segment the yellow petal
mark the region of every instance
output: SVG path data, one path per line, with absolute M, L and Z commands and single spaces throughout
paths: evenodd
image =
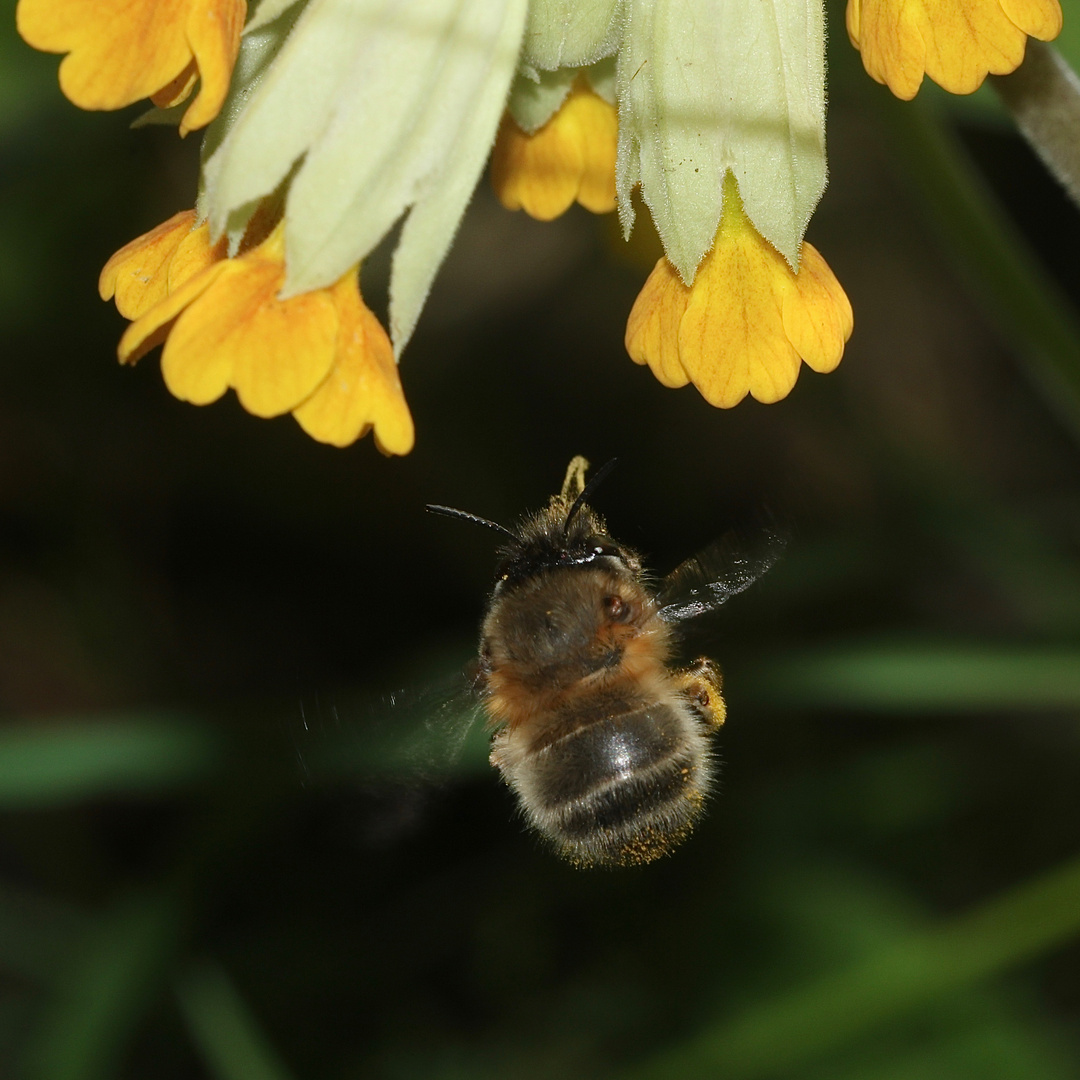
M 226 263 L 230 272 L 221 275 L 188 305 L 170 332 L 162 357 L 162 373 L 172 394 L 200 405 L 217 399 L 230 384 L 246 410 L 260 417 L 282 415 L 306 399 L 326 377 L 332 364 L 338 320 L 333 302 L 323 289 L 280 300 L 276 297 L 284 282 L 284 262 L 267 257 L 262 248 Z M 212 266 L 193 282 L 216 269 Z
M 784 259 L 760 237 L 723 237 L 697 272 L 679 334 L 680 358 L 693 383 L 711 405 L 727 408 L 735 405 L 749 393 L 761 402 L 772 403 L 786 396 L 796 383 L 800 359 L 783 329 L 782 298 L 775 287 L 782 274 L 793 274 Z
M 160 225 L 132 241 L 117 251 L 106 263 L 99 278 L 99 293 L 104 301 L 115 296 L 117 309 L 126 319 L 136 319 L 162 299 L 167 294 L 167 266 L 182 242 L 190 233 L 195 222 L 195 212 L 191 210 L 178 213 Z
M 60 83 L 65 96 L 84 109 L 116 109 L 151 95 L 178 76 L 192 57 L 184 32 L 188 0 L 20 0 L 16 11 L 18 31 L 29 44 L 44 51 L 69 53 L 60 66 Z
M 246 0 L 197 0 L 191 5 L 186 27 L 187 39 L 194 55 L 201 81 L 200 91 L 182 119 L 179 129 L 181 136 L 209 124 L 218 114 L 224 102 L 240 45 L 241 35 L 247 11 Z
M 122 336 L 118 348 L 118 355 L 121 363 L 134 363 L 153 348 L 164 340 L 162 332 L 167 333 L 173 323 L 189 304 L 211 286 L 218 277 L 235 270 L 233 260 L 224 260 L 210 266 L 167 295 L 130 325 Z
M 49 52 L 68 53 L 60 66 L 60 88 L 73 103 L 85 109 L 117 109 L 149 96 L 159 105 L 173 105 L 187 98 L 199 76 L 203 87 L 181 123 L 181 134 L 210 122 L 220 109 L 239 47 L 239 36 L 246 13 L 246 0 L 19 0 L 16 15 L 18 31 L 31 46 Z
M 167 272 L 167 290 L 171 292 L 212 264 L 225 258 L 227 251 L 227 239 L 224 235 L 216 244 L 211 246 L 208 221 L 203 223 L 185 235 L 168 263 Z
M 615 107 L 593 92 L 576 87 L 563 107 L 570 109 L 578 125 L 579 139 L 583 147 L 585 163 L 576 200 L 589 211 L 599 214 L 614 211 L 616 204 L 615 167 L 617 144 L 617 115 Z
M 887 85 L 896 96 L 908 101 L 916 95 L 924 76 L 926 51 L 923 32 L 926 24 L 925 14 L 919 0 L 909 3 L 892 3 L 888 0 L 849 0 L 847 12 L 847 28 L 853 45 L 861 51 L 864 68 L 876 81 Z
M 1062 28 L 1063 18 L 1059 0 L 1001 0 L 1002 8 L 1009 19 L 1027 35 L 1043 41 L 1050 41 L 1057 37 Z
M 846 28 L 851 42 L 855 48 L 859 49 L 861 17 L 861 0 L 848 0 L 845 17 Z
M 972 93 L 979 87 L 988 73 L 1003 74 L 1015 70 L 1023 60 L 1027 36 L 1005 14 L 998 0 L 952 0 L 947 4 L 943 4 L 933 13 L 927 11 L 926 50 L 926 74 L 949 92 L 960 94 Z
M 625 339 L 625 346 L 632 360 L 640 364 L 648 364 L 654 375 L 663 385 L 674 388 L 685 386 L 690 379 L 679 359 L 679 327 L 685 313 L 690 291 L 682 282 L 666 258 L 661 258 L 650 274 L 629 315 Z
M 507 209 L 521 209 L 538 220 L 551 220 L 565 212 L 575 200 L 594 213 L 608 213 L 615 208 L 615 163 L 617 140 L 617 120 L 614 108 L 579 80 L 562 105 L 543 127 L 529 136 L 507 114 L 499 131 L 492 159 L 492 183 L 498 198 Z
M 848 0 L 847 29 L 853 44 L 861 51 L 865 69 L 874 79 L 889 86 L 895 95 L 907 100 L 915 95 L 925 74 L 952 93 L 971 93 L 980 86 L 988 73 L 1005 74 L 1015 70 L 1023 60 L 1028 35 L 1049 41 L 1060 31 L 1062 18 L 1059 0 Z
M 380 323 L 361 300 L 355 268 L 342 278 L 330 291 L 338 312 L 339 326 L 333 366 L 327 378 L 309 399 L 292 412 L 306 433 L 319 441 L 341 447 L 349 445 L 373 427 L 376 444 L 384 454 L 407 454 L 414 445 L 414 425 L 403 394 L 390 340 Z
M 184 101 L 190 94 L 199 76 L 198 66 L 193 58 L 175 79 L 150 96 L 151 102 L 160 109 L 170 108 Z
M 767 404 L 784 398 L 795 385 L 803 358 L 815 371 L 830 371 L 838 364 L 853 325 L 850 303 L 825 261 L 810 244 L 802 244 L 800 268 L 797 275 L 776 249 L 763 239 L 745 215 L 733 176 L 729 172 L 724 181 L 723 213 L 714 245 L 699 268 L 691 286 L 684 285 L 665 258 L 655 266 L 628 320 L 626 345 L 633 360 L 648 364 L 662 384 L 676 386 L 691 380 L 708 402 L 719 407 L 732 407 L 748 394 Z
M 523 132 L 510 117 L 505 116 L 501 125 L 492 159 L 492 183 L 497 196 L 504 207 L 510 210 L 524 209 L 531 217 L 543 221 L 550 221 L 564 213 L 574 201 L 585 165 L 579 144 L 563 126 L 555 125 L 551 121 L 531 137 Z
M 845 344 L 853 330 L 853 314 L 850 302 L 828 264 L 813 245 L 804 242 L 799 272 L 784 297 L 782 313 L 785 332 L 797 353 L 815 372 L 826 373 L 834 370 L 842 358 Z

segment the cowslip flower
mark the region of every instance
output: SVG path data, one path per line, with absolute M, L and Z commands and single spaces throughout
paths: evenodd
M 526 0 L 310 0 L 303 6 L 275 0 L 266 11 L 261 8 L 251 26 L 266 33 L 269 43 L 250 42 L 253 54 L 263 49 L 268 58 L 235 88 L 240 107 L 227 111 L 210 135 L 214 145 L 203 168 L 204 202 L 213 236 L 225 231 L 233 240 L 243 229 L 249 207 L 285 183 L 286 297 L 329 286 L 369 253 L 404 214 L 390 276 L 389 330 L 398 355 L 413 332 L 420 311 L 488 157 L 508 93 L 524 29 Z
M 206 126 L 217 116 L 226 97 L 247 10 L 247 0 L 19 0 L 16 13 L 18 33 L 33 47 L 49 52 L 67 53 L 59 72 L 61 91 L 75 104 L 86 109 L 119 109 L 146 97 L 162 108 L 179 104 L 188 98 L 198 80 L 202 87 L 180 122 L 180 134 Z
M 853 326 L 851 306 L 827 264 L 813 246 L 803 241 L 798 273 L 759 234 L 745 214 L 734 178 L 729 173 L 724 182 L 724 208 L 715 242 L 696 273 L 692 286 L 685 285 L 666 258 L 660 258 L 632 310 L 626 330 L 626 347 L 633 361 L 648 365 L 660 382 L 673 388 L 692 382 L 711 405 L 729 409 L 749 394 L 759 401 L 770 404 L 787 396 L 795 385 L 802 359 L 817 372 L 831 372 L 838 364 Z
M 851 43 L 860 50 L 866 71 L 901 99 L 913 99 L 926 74 L 948 92 L 963 94 L 973 93 L 989 74 L 1009 74 L 1022 63 L 1028 36 L 1048 42 L 1057 36 L 1063 23 L 1059 0 L 848 0 L 846 23 Z
M 209 245 L 206 224 L 192 228 L 187 214 L 177 216 L 116 254 L 102 273 L 102 294 L 115 288 L 119 307 L 121 281 L 143 267 L 152 266 L 153 295 L 164 290 L 157 302 L 147 307 L 145 289 L 130 310 L 139 312 L 119 343 L 120 361 L 131 364 L 163 342 L 162 371 L 167 387 L 178 399 L 206 405 L 233 388 L 245 409 L 257 416 L 270 417 L 291 412 L 306 432 L 317 440 L 344 447 L 373 428 L 376 445 L 386 454 L 404 454 L 411 450 L 415 436 L 387 334 L 362 300 L 355 266 L 331 286 L 281 300 L 279 296 L 285 277 L 284 222 L 279 222 L 262 242 L 229 259 Z M 172 244 L 172 256 L 159 257 Z
M 652 274 L 634 306 L 625 337 L 633 360 L 647 364 L 666 386 L 693 382 L 713 405 L 732 406 L 749 392 L 761 401 L 777 401 L 791 390 L 803 359 L 820 372 L 834 369 L 852 328 L 850 304 L 822 257 L 802 239 L 826 184 L 824 14 L 819 3 L 748 4 L 733 0 L 684 0 L 674 5 L 631 0 L 625 39 L 618 55 L 616 78 L 619 101 L 618 194 L 625 232 L 633 223 L 632 188 L 639 183 L 667 254 Z M 808 323 L 834 327 L 823 347 Z
M 851 305 L 819 253 L 803 241 L 806 224 L 825 187 L 824 14 L 815 3 L 748 4 L 742 0 L 676 0 L 672 2 L 539 0 L 530 5 L 521 69 L 493 161 L 493 181 L 503 204 L 548 219 L 569 207 L 582 167 L 573 124 L 561 120 L 577 102 L 567 94 L 577 64 L 603 75 L 607 57 L 614 57 L 612 96 L 618 103 L 617 139 L 605 166 L 615 173 L 618 206 L 627 236 L 634 222 L 633 189 L 639 186 L 666 250 L 634 305 L 626 332 L 627 351 L 669 387 L 693 382 L 713 405 L 732 406 L 749 393 L 763 401 L 777 401 L 792 390 L 802 358 L 818 372 L 837 366 L 852 328 Z
M 616 208 L 615 165 L 617 142 L 617 113 L 614 105 L 598 93 L 584 78 L 578 78 L 552 115 L 532 124 L 526 108 L 514 108 L 514 96 L 500 128 L 492 156 L 491 171 L 493 188 L 504 207 L 511 210 L 521 209 L 538 220 L 548 221 L 563 214 L 575 201 L 594 213 L 608 213 Z
M 233 388 L 245 409 L 262 417 L 291 412 L 314 437 L 342 445 L 371 425 L 380 444 L 396 453 L 413 441 L 395 364 L 406 344 L 501 127 L 493 178 L 505 202 L 549 219 L 576 201 L 599 213 L 617 206 L 627 235 L 634 222 L 631 192 L 639 187 L 667 252 L 634 308 L 635 325 L 648 325 L 650 304 L 670 305 L 662 274 L 692 293 L 681 324 L 704 304 L 702 348 L 676 372 L 662 335 L 632 334 L 634 358 L 653 367 L 669 385 L 692 380 L 719 403 L 736 392 L 715 390 L 731 369 L 776 364 L 771 386 L 790 388 L 792 361 L 729 334 L 731 297 L 806 292 L 819 325 L 845 328 L 823 350 L 803 331 L 789 334 L 788 345 L 821 371 L 836 364 L 851 324 L 846 297 L 802 235 L 825 186 L 823 11 L 819 0 L 484 0 L 261 0 L 242 37 L 227 96 L 204 138 L 199 200 L 195 214 L 175 219 L 118 252 L 103 271 L 101 287 L 133 321 L 120 345 L 126 363 L 163 341 L 162 369 L 169 389 L 184 400 L 206 404 Z M 359 297 L 356 268 L 395 225 L 400 225 L 391 269 L 387 336 Z M 118 41 L 150 10 L 139 0 L 106 0 L 117 7 Z M 214 0 L 161 0 L 162 23 L 214 5 Z M 24 0 L 22 4 L 81 12 L 81 27 L 93 22 L 85 0 Z M 273 205 L 277 226 L 253 239 L 255 216 Z M 754 375 L 742 390 L 772 401 L 781 394 Z
M 199 224 L 194 209 L 178 213 L 160 225 L 121 248 L 106 263 L 99 278 L 99 294 L 103 300 L 114 299 L 119 313 L 129 320 L 138 319 L 190 277 L 226 255 L 224 242 L 211 243 L 207 223 Z
M 973 93 L 989 74 L 1008 74 L 1022 63 L 1028 36 L 1047 41 L 1057 36 L 1063 23 L 1059 0 L 848 0 L 846 23 L 850 41 L 861 52 L 865 70 L 877 81 L 887 85 L 896 96 L 908 101 L 916 95 L 925 74 L 949 92 L 960 94 Z

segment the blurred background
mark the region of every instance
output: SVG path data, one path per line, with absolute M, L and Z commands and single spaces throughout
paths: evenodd
M 645 228 L 627 248 L 611 222 L 576 209 L 547 226 L 502 210 L 482 184 L 401 368 L 419 439 L 407 459 L 382 459 L 368 438 L 345 451 L 314 444 L 291 419 L 254 420 L 229 397 L 198 409 L 166 393 L 155 354 L 130 371 L 114 360 L 124 321 L 95 295 L 98 270 L 116 248 L 193 202 L 198 138 L 128 127 L 136 114 L 82 114 L 57 91 L 56 60 L 21 45 L 5 0 L 0 41 L 0 1075 L 48 1080 L 705 1076 L 850 1080 L 1072 1078 L 1080 1059 L 1080 216 L 1020 139 L 990 88 L 953 100 L 926 84 L 915 103 L 901 104 L 868 78 L 831 12 L 830 187 L 809 231 L 853 301 L 857 328 L 836 374 L 804 372 L 788 401 L 714 411 L 691 389 L 667 391 L 623 353 L 624 321 L 657 251 Z M 791 535 L 780 564 L 687 640 L 688 655 L 712 654 L 724 668 L 730 717 L 721 737 L 722 789 L 698 832 L 671 858 L 640 870 L 582 873 L 558 862 L 524 827 L 475 730 L 456 754 L 438 741 L 444 694 L 472 653 L 494 562 L 495 535 L 423 513 L 425 502 L 445 503 L 509 524 L 546 503 L 573 454 L 620 463 L 594 500 L 614 531 L 664 573 L 726 530 L 776 516 Z M 384 297 L 388 257 L 365 267 L 365 294 Z M 1080 31 L 1067 12 L 1063 52 L 1080 60 Z

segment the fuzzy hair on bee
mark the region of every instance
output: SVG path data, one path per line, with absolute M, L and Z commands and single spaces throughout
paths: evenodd
M 674 667 L 677 619 L 712 608 L 750 582 L 759 570 L 730 587 L 705 579 L 701 561 L 690 560 L 657 586 L 646 575 L 639 553 L 615 540 L 588 500 L 615 462 L 610 462 L 585 484 L 588 462 L 580 455 L 570 462 L 562 490 L 514 531 L 475 515 L 436 505 L 427 509 L 494 528 L 506 537 L 481 629 L 477 689 L 493 730 L 490 761 L 516 796 L 526 820 L 563 857 L 580 868 L 646 864 L 669 853 L 687 838 L 703 811 L 717 773 L 711 739 L 726 717 L 719 668 L 704 656 L 686 667 Z

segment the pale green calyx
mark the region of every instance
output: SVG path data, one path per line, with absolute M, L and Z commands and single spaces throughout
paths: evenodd
M 621 37 L 626 0 L 531 0 L 522 52 L 522 67 L 543 70 L 553 70 L 564 67 L 583 67 L 615 53 Z
M 244 28 L 244 33 L 249 34 L 266 26 L 277 19 L 288 9 L 294 6 L 299 0 L 259 0 Z
M 526 0 L 311 0 L 204 168 L 205 203 L 214 235 L 221 234 L 234 214 L 273 191 L 291 173 L 286 203 L 286 280 L 282 297 L 329 285 L 367 255 L 407 210 L 407 216 L 394 257 L 391 281 L 390 329 L 398 353 L 407 341 L 490 151 L 516 64 L 525 23 Z
M 243 114 L 250 99 L 293 28 L 304 6 L 295 2 L 285 3 L 280 0 L 262 0 L 253 18 L 245 27 L 227 96 L 219 115 L 207 129 L 200 150 L 202 169 L 197 209 L 200 219 L 209 216 L 206 182 L 207 166 L 237 121 Z M 258 204 L 251 202 L 232 209 L 226 218 L 221 230 L 227 234 L 230 255 L 235 255 L 250 218 Z M 259 19 L 266 13 L 273 13 L 274 19 Z
M 803 233 L 826 184 L 824 18 L 822 0 L 627 0 L 627 20 L 618 59 L 619 135 L 617 182 L 620 214 L 627 234 L 633 221 L 630 191 L 639 182 L 669 258 L 685 282 L 690 283 L 703 256 L 712 247 L 720 218 L 724 174 L 733 171 L 747 213 L 756 228 L 797 269 Z
M 578 68 L 563 68 L 555 71 L 541 71 L 534 74 L 519 73 L 513 82 L 507 106 L 513 119 L 524 132 L 532 134 L 545 124 L 564 102 L 578 74 Z
M 512 85 L 507 107 L 515 122 L 526 134 L 533 134 L 546 123 L 562 105 L 575 81 L 580 77 L 601 97 L 610 104 L 616 104 L 614 56 L 587 68 L 563 68 L 553 71 L 519 71 Z

